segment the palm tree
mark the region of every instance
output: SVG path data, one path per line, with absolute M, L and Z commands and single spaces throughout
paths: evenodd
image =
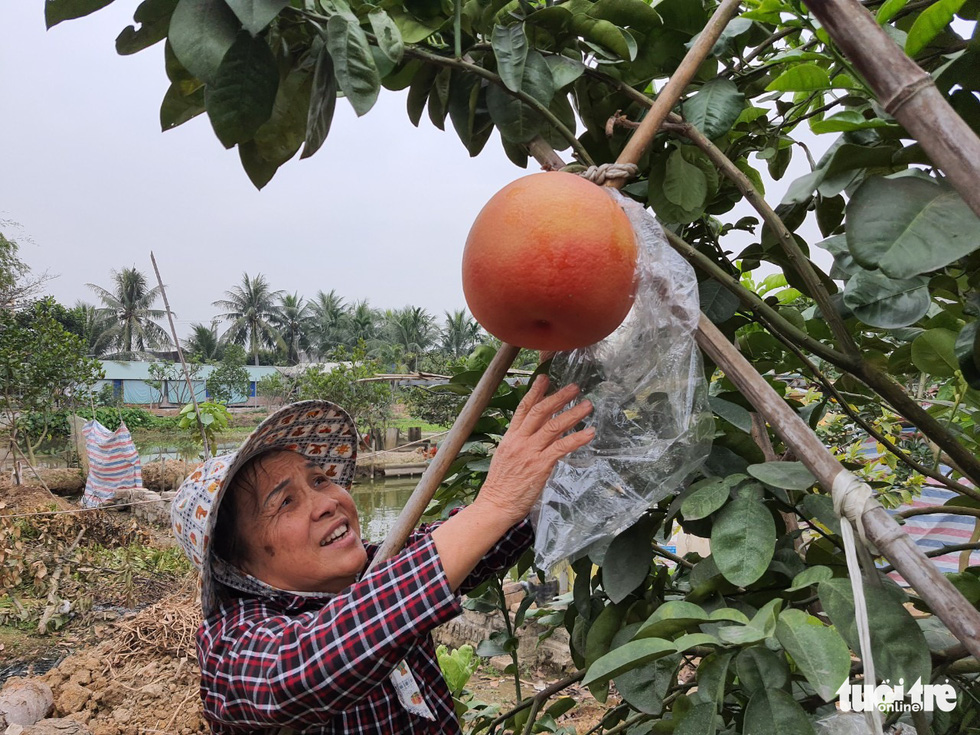
M 280 335 L 285 347 L 286 359 L 289 364 L 294 365 L 300 362 L 300 353 L 308 348 L 309 344 L 308 328 L 310 321 L 310 313 L 309 304 L 305 303 L 303 298 L 294 293 L 280 296 L 279 303 L 272 317 L 272 321 L 280 331 Z
M 284 343 L 274 325 L 273 319 L 276 299 L 281 295 L 282 291 L 272 291 L 265 277 L 261 273 L 250 279 L 247 273 L 243 273 L 242 284 L 224 293 L 228 298 L 214 301 L 212 305 L 228 310 L 217 318 L 227 320 L 232 323 L 221 337 L 222 341 L 245 345 L 247 342 L 255 365 L 259 364 L 259 350 L 260 346 L 283 347 Z
M 446 319 L 444 327 L 440 331 L 441 347 L 444 352 L 451 357 L 456 358 L 468 355 L 480 341 L 482 329 L 477 321 L 467 314 L 466 310 L 458 310 L 451 313 L 445 312 Z
M 385 313 L 385 328 L 387 336 L 392 343 L 404 347 L 405 353 L 405 358 L 410 370 L 416 370 L 418 357 L 434 344 L 437 331 L 434 317 L 421 307 L 407 306 L 398 310 L 390 310 Z
M 369 346 L 373 345 L 376 341 L 378 336 L 378 325 L 380 320 L 378 312 L 370 307 L 366 299 L 355 304 L 353 308 L 349 308 L 345 314 L 342 323 L 343 344 L 349 347 L 355 347 L 362 341 Z
M 72 309 L 80 334 L 86 345 L 86 354 L 91 357 L 100 357 L 106 354 L 115 336 L 112 330 L 113 323 L 110 316 L 106 311 L 78 299 Z
M 197 323 L 191 324 L 192 334 L 184 342 L 183 348 L 188 355 L 203 362 L 212 362 L 220 360 L 222 351 L 220 343 L 217 335 L 216 322 L 212 322 L 210 327 Z
M 317 293 L 315 300 L 309 303 L 310 324 L 309 331 L 309 339 L 311 350 L 321 359 L 344 342 L 343 330 L 346 316 L 349 310 L 344 304 L 344 299 L 335 293 L 335 289 L 326 294 L 322 290 Z
M 98 296 L 105 307 L 101 310 L 112 322 L 111 332 L 113 344 L 124 353 L 166 347 L 172 344 L 171 339 L 163 328 L 152 320 L 166 316 L 165 310 L 152 308 L 160 292 L 160 286 L 148 288 L 146 276 L 134 267 L 111 272 L 115 287 L 111 291 L 93 284 L 87 284 Z

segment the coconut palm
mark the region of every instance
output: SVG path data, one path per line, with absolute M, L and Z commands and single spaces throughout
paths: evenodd
M 241 284 L 224 293 L 227 298 L 214 301 L 212 305 L 227 310 L 216 318 L 232 322 L 222 336 L 221 341 L 244 345 L 247 343 L 255 365 L 259 364 L 259 347 L 284 347 L 284 343 L 274 324 L 274 318 L 276 303 L 282 292 L 272 290 L 264 276 L 260 273 L 253 278 L 244 272 Z
M 160 286 L 148 288 L 146 276 L 135 267 L 111 272 L 114 283 L 112 291 L 93 284 L 86 284 L 96 293 L 103 305 L 102 314 L 113 323 L 110 330 L 112 344 L 123 353 L 128 354 L 139 351 L 169 347 L 172 343 L 166 331 L 152 320 L 167 316 L 164 310 L 152 307 L 160 293 Z
M 370 307 L 366 299 L 357 303 L 345 313 L 342 324 L 343 343 L 349 347 L 354 347 L 363 341 L 370 349 L 377 340 L 379 328 L 380 317 L 377 311 Z
M 111 316 L 106 311 L 78 299 L 71 310 L 79 336 L 83 339 L 86 346 L 86 355 L 92 357 L 102 357 L 109 351 L 115 336 L 112 330 L 113 323 Z
M 191 336 L 184 341 L 183 348 L 188 355 L 202 362 L 214 362 L 220 360 L 222 352 L 216 329 L 216 321 L 209 327 L 197 322 L 191 325 Z
M 434 344 L 438 331 L 435 325 L 435 318 L 423 308 L 407 306 L 401 309 L 385 311 L 385 332 L 389 341 L 404 348 L 406 361 L 410 370 L 414 371 L 417 365 L 418 357 Z
M 272 316 L 272 321 L 278 329 L 285 348 L 285 354 L 288 364 L 294 365 L 300 362 L 300 354 L 308 348 L 309 344 L 308 329 L 310 325 L 310 312 L 309 305 L 297 293 L 280 296 L 278 305 Z
M 467 355 L 481 342 L 482 330 L 478 322 L 467 314 L 466 310 L 458 310 L 451 313 L 445 312 L 446 319 L 444 325 L 440 331 L 441 350 L 451 357 L 456 358 Z
M 321 359 L 337 347 L 344 343 L 344 335 L 345 317 L 349 309 L 344 303 L 344 299 L 333 290 L 325 294 L 322 290 L 317 293 L 316 297 L 309 305 L 310 322 L 309 327 L 309 340 L 311 350 Z

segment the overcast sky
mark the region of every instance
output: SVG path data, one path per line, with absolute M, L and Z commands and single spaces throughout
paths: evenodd
M 367 298 L 374 307 L 422 306 L 436 314 L 464 307 L 458 266 L 466 234 L 480 208 L 501 186 L 526 173 L 505 159 L 496 132 L 479 157 L 471 159 L 447 122 L 447 132 L 440 132 L 424 117 L 418 130 L 407 119 L 404 94 L 383 90 L 375 108 L 359 120 L 341 98 L 327 142 L 312 159 L 289 161 L 260 193 L 242 171 L 236 150 L 224 150 L 203 115 L 167 133 L 160 133 L 157 110 L 168 85 L 163 66 L 163 43 L 127 58 L 115 54 L 114 37 L 132 21 L 133 3 L 118 2 L 85 18 L 65 22 L 46 32 L 41 0 L 0 1 L 0 219 L 5 235 L 20 242 L 22 258 L 36 271 L 52 275 L 45 289 L 67 306 L 80 299 L 97 304 L 88 282 L 111 288 L 111 269 L 137 266 L 155 283 L 148 253 L 155 252 L 182 339 L 193 322 L 207 323 L 219 311 L 210 304 L 240 282 L 243 272 L 265 275 L 273 287 L 312 298 L 318 290 L 336 290 L 350 302 Z M 793 171 L 768 191 L 775 204 L 791 179 L 806 172 L 803 156 L 795 156 Z
M 133 56 L 118 57 L 113 46 L 117 33 L 132 22 L 133 3 L 116 3 L 91 15 L 44 30 L 43 3 L 36 0 L 0 1 L 0 219 L 18 223 L 1 229 L 21 245 L 21 256 L 34 270 L 56 276 L 45 288 L 62 303 L 98 302 L 87 283 L 111 287 L 110 269 L 137 266 L 154 282 L 149 252 L 155 252 L 182 338 L 192 322 L 208 322 L 217 311 L 210 303 L 240 281 L 243 272 L 265 275 L 273 287 L 309 297 L 334 288 L 349 301 L 367 299 L 378 308 L 420 305 L 436 314 L 464 307 L 459 271 L 463 242 L 477 212 L 495 191 L 524 172 L 505 159 L 496 134 L 479 157 L 471 160 L 447 121 L 447 132 L 440 132 L 425 118 L 418 130 L 407 119 L 404 94 L 383 90 L 376 108 L 359 120 L 341 98 L 329 137 L 315 157 L 289 161 L 260 193 L 242 171 L 236 150 L 224 150 L 203 115 L 165 134 L 160 132 L 157 110 L 168 85 L 164 70 L 162 43 Z

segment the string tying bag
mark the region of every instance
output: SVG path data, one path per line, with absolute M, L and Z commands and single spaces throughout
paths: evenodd
M 552 370 L 560 384 L 577 383 L 595 408 L 585 423 L 597 429 L 594 441 L 561 460 L 549 479 L 532 519 L 536 529 L 535 555 L 538 568 L 550 569 L 563 559 L 574 559 L 586 554 L 599 560 L 613 538 L 635 522 L 646 509 L 679 489 L 685 481 L 708 458 L 714 426 L 707 402 L 708 392 L 700 354 L 693 338 L 700 312 L 696 277 L 692 267 L 668 245 L 659 224 L 643 207 L 611 189 L 606 189 L 628 215 L 637 238 L 638 252 L 636 296 L 629 316 L 612 334 L 595 345 L 555 355 Z

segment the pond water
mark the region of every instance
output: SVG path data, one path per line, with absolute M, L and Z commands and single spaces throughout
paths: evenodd
M 355 483 L 352 489 L 352 495 L 359 514 L 362 538 L 375 543 L 382 543 L 418 483 L 419 477 L 399 477 L 385 480 L 368 481 Z

